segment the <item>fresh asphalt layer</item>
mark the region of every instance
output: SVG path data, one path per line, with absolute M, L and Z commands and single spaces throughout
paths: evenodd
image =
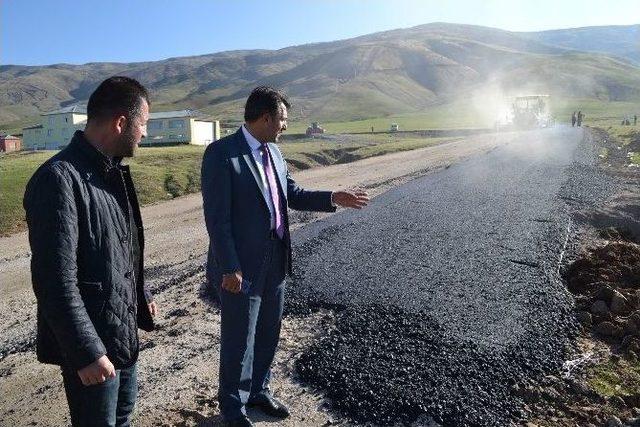
M 370 206 L 360 211 L 346 210 L 294 233 L 294 275 L 288 286 L 287 313 L 298 316 L 322 307 L 336 310 L 336 323 L 298 360 L 297 369 L 303 381 L 324 391 L 335 410 L 354 422 L 381 424 L 407 423 L 430 417 L 444 425 L 503 425 L 528 416 L 519 391 L 545 374 L 558 373 L 576 328 L 571 313 L 572 302 L 557 272 L 571 228 L 570 210 L 599 203 L 611 194 L 616 184 L 595 167 L 596 152 L 589 133 L 578 129 L 560 128 L 514 134 L 512 142 L 485 154 L 405 184 L 374 199 Z

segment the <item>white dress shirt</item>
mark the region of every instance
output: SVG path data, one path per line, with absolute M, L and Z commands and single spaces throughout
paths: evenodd
M 271 196 L 270 189 L 263 166 L 262 154 L 260 150 L 262 143 L 257 140 L 246 128 L 243 124 L 242 130 L 246 140 L 251 149 L 251 152 L 255 160 L 264 187 L 266 191 L 265 197 L 266 196 L 268 208 L 270 212 L 271 224 L 271 229 L 275 231 L 275 210 L 273 204 L 273 200 Z M 275 169 L 275 165 L 272 164 L 273 173 L 277 184 L 278 178 L 277 173 Z

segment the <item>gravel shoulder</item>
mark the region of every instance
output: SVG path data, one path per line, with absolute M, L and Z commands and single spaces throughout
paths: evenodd
M 200 194 L 195 194 L 167 202 L 143 208 L 147 245 L 145 257 L 148 281 L 160 306 L 158 330 L 151 334 L 143 334 L 140 361 L 140 392 L 135 418 L 137 426 L 180 425 L 216 426 L 220 423 L 215 395 L 218 368 L 219 312 L 206 297 L 203 267 L 208 240 L 203 223 Z M 33 351 L 33 339 L 35 327 L 35 300 L 30 288 L 28 240 L 25 232 L 0 239 L 1 256 L 0 261 L 0 352 L 0 425 L 13 426 L 25 425 L 58 426 L 69 422 L 58 368 L 39 364 Z M 373 197 L 412 179 L 447 167 L 469 157 L 480 155 L 511 142 L 518 135 L 506 133 L 475 136 L 432 147 L 299 172 L 293 175 L 303 187 L 321 189 L 366 188 Z M 274 369 L 276 394 L 291 405 L 293 416 L 282 425 L 320 425 L 333 421 L 323 396 L 300 386 L 294 373 L 294 363 L 319 335 L 324 335 L 334 328 L 334 315 L 329 311 L 321 310 L 308 317 L 285 318 L 280 349 Z M 298 228 L 326 216 L 322 214 L 292 213 L 293 228 Z M 274 422 L 252 412 L 252 419 L 261 425 Z

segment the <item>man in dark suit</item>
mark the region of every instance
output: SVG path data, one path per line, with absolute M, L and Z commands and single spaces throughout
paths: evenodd
M 246 418 L 245 404 L 258 407 L 267 414 L 279 418 L 286 418 L 289 414 L 287 408 L 273 397 L 269 389 L 270 370 L 279 338 L 284 299 L 285 275 L 291 272 L 291 242 L 289 230 L 287 207 L 299 210 L 334 212 L 337 205 L 360 209 L 369 202 L 365 192 L 327 191 L 308 191 L 299 187 L 289 174 L 286 163 L 275 142 L 287 126 L 287 110 L 290 106 L 289 101 L 277 90 L 267 87 L 258 87 L 252 91 L 245 105 L 245 123 L 237 132 L 210 145 L 205 151 L 202 167 L 202 190 L 205 220 L 210 238 L 207 272 L 208 278 L 219 294 L 221 309 L 221 339 L 219 389 L 218 394 L 221 412 L 228 426 L 249 426 L 253 424 Z

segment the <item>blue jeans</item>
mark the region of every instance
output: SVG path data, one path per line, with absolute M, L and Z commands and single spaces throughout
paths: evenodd
M 125 369 L 117 370 L 115 378 L 108 378 L 104 383 L 88 386 L 83 385 L 76 371 L 72 368 L 62 367 L 63 380 L 73 427 L 126 427 L 130 425 L 130 417 L 134 409 L 137 392 L 137 368 L 135 363 L 133 366 Z
M 248 399 L 269 394 L 269 385 L 271 374 L 271 367 L 279 339 L 284 301 L 286 248 L 280 240 L 271 240 L 265 268 L 260 277 L 252 278 L 252 288 L 248 295 L 241 293 L 236 294 L 220 289 L 221 315 L 221 337 L 219 385 L 218 398 L 222 415 L 227 422 L 247 414 L 244 406 Z

